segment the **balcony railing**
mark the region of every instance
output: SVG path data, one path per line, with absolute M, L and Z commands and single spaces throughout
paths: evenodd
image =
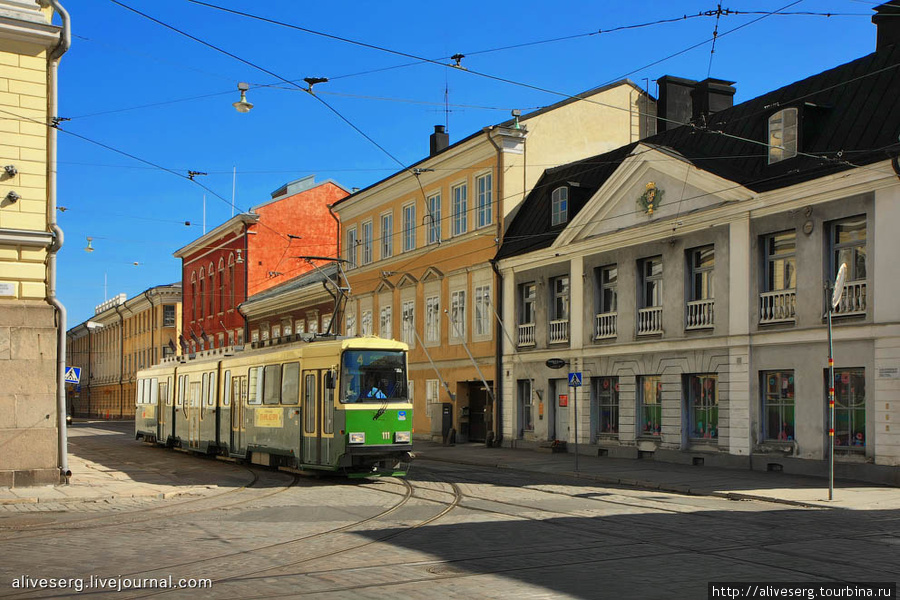
M 866 310 L 866 297 L 867 293 L 865 280 L 846 282 L 844 288 L 842 298 L 837 308 L 834 310 L 833 315 L 838 316 L 844 316 L 865 314 Z
M 788 289 L 762 293 L 760 295 L 760 324 L 764 324 L 786 322 L 794 322 L 796 311 L 796 289 Z
M 535 346 L 535 326 L 534 322 L 529 324 L 522 324 L 518 326 L 518 346 L 522 347 L 527 346 Z
M 710 328 L 714 327 L 714 299 L 705 299 L 703 300 L 691 301 L 687 303 L 687 310 L 686 329 L 695 329 Z
M 595 339 L 602 339 L 613 338 L 617 336 L 617 312 L 611 312 L 609 313 L 605 313 L 597 314 L 595 318 Z
M 567 319 L 550 320 L 549 343 L 564 343 L 569 341 L 569 320 Z
M 644 335 L 659 334 L 663 333 L 662 324 L 662 306 L 638 309 L 638 335 Z

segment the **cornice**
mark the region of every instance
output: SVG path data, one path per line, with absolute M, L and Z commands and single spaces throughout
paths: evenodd
M 60 28 L 51 24 L 46 15 L 34 1 L 10 0 L 0 0 L 0 40 L 8 40 L 35 44 L 48 48 L 53 47 L 58 43 Z

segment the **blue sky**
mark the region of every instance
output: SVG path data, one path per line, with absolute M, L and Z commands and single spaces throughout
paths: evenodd
M 273 76 L 188 38 L 108 0 L 62 0 L 72 17 L 73 45 L 60 64 L 60 117 L 64 117 L 59 150 L 59 205 L 68 209 L 58 216 L 67 240 L 60 254 L 59 293 L 69 312 L 69 327 L 92 317 L 95 306 L 121 292 L 131 297 L 150 287 L 180 280 L 180 263 L 171 253 L 203 234 L 204 198 L 207 231 L 231 217 L 232 189 L 238 212 L 265 201 L 282 184 L 310 174 L 351 187 L 365 187 L 400 169 L 426 156 L 432 126 L 447 123 L 452 143 L 487 125 L 505 121 L 514 107 L 525 112 L 563 99 L 528 85 L 571 95 L 627 76 L 656 95 L 655 80 L 664 74 L 699 79 L 709 76 L 736 81 L 736 103 L 870 53 L 875 48 L 875 29 L 870 20 L 874 0 L 739 0 L 721 7 L 735 11 L 832 13 L 836 16 L 735 14 L 720 16 L 715 51 L 710 61 L 715 16 L 677 18 L 716 10 L 716 2 L 650 0 L 574 2 L 458 2 L 447 4 L 397 1 L 253 2 L 210 0 L 211 4 L 448 64 L 448 57 L 461 52 L 465 68 L 526 85 L 517 85 L 224 12 L 182 0 L 120 0 L 127 5 L 277 75 Z M 331 81 L 316 86 L 317 95 L 395 158 L 381 150 L 310 95 L 280 81 L 327 76 Z M 239 114 L 233 109 L 239 81 L 250 82 L 251 113 Z M 208 173 L 197 178 L 210 192 L 185 178 L 189 170 Z M 616 31 L 609 30 L 666 19 L 678 21 Z M 567 39 L 488 52 L 482 51 L 559 38 Z M 445 111 L 445 89 L 449 90 L 450 113 Z M 83 251 L 90 235 L 94 252 Z

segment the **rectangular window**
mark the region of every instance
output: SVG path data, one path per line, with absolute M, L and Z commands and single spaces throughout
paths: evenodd
M 334 434 L 334 388 L 330 388 L 326 385 L 327 377 L 330 376 L 326 373 L 322 373 L 321 388 L 323 392 L 323 408 L 322 425 L 324 434 Z
M 467 187 L 464 183 L 451 189 L 453 210 L 453 235 L 457 236 L 467 232 Z
M 282 380 L 281 373 L 282 365 L 269 365 L 265 367 L 263 403 L 267 405 L 279 404 Z
M 532 381 L 527 379 L 517 381 L 517 392 L 520 414 L 520 423 L 522 432 L 534 432 Z
M 352 312 L 348 312 L 346 316 L 346 335 L 349 337 L 354 337 L 357 335 L 356 326 L 356 314 Z
M 795 264 L 796 242 L 796 232 L 792 230 L 771 235 L 767 237 L 765 242 L 767 259 L 766 266 L 766 291 L 776 291 L 792 289 L 796 288 L 796 268 Z
M 387 339 L 392 339 L 392 306 L 381 307 L 380 314 L 380 337 Z
M 292 321 L 289 317 L 281 321 L 282 333 L 285 337 L 289 337 L 293 334 Z
M 714 297 L 714 275 L 715 259 L 714 246 L 709 246 L 689 251 L 690 258 L 691 278 L 691 300 L 695 301 L 713 299 Z
M 426 298 L 426 341 L 430 343 L 440 343 L 440 301 L 438 296 Z
M 304 373 L 304 392 L 303 407 L 305 428 L 305 432 L 310 434 L 315 433 L 316 429 L 316 375 L 313 373 Z
M 477 214 L 476 216 L 478 228 L 484 227 L 492 223 L 492 174 L 488 173 L 476 179 L 477 200 Z
M 348 268 L 355 268 L 358 264 L 358 250 L 359 242 L 358 233 L 356 227 L 354 227 L 347 230 L 347 238 L 346 257 Z
M 306 329 L 305 320 L 300 319 L 302 320 L 296 320 L 295 323 L 295 333 L 299 334 L 303 334 L 306 333 Z
M 866 264 L 866 216 L 862 215 L 831 224 L 831 234 L 832 252 L 831 281 L 834 281 L 841 264 L 847 264 L 846 283 L 865 282 L 867 273 Z M 851 285 L 851 290 L 845 289 L 845 293 L 853 290 Z
M 332 319 L 332 314 L 322 316 L 322 332 L 324 333 L 329 332 L 329 328 L 330 328 Z M 330 332 L 332 334 L 335 332 Z
M 281 396 L 280 400 L 282 404 L 296 405 L 299 401 L 299 383 L 300 371 L 298 362 L 283 364 L 283 374 L 281 384 Z
M 230 406 L 231 402 L 232 390 L 232 378 L 230 370 L 226 370 L 224 376 L 223 398 L 222 401 L 223 406 Z
M 642 290 L 641 301 L 641 308 L 659 307 L 662 306 L 662 281 L 663 273 L 662 256 L 657 256 L 641 261 Z
M 393 214 L 386 214 L 381 216 L 381 255 L 382 259 L 391 257 L 393 253 Z
M 599 275 L 600 292 L 599 297 L 599 313 L 601 314 L 617 312 L 617 264 L 600 268 Z
M 551 320 L 569 320 L 569 276 L 563 276 L 552 279 L 553 301 L 551 307 Z
M 262 393 L 263 367 L 253 367 L 249 369 L 249 387 L 248 404 L 255 405 L 262 404 Z
M 770 371 L 761 373 L 761 388 L 763 392 L 763 436 L 765 440 L 784 441 L 793 441 L 795 437 L 795 412 L 794 371 L 789 369 L 784 371 Z
M 617 377 L 600 377 L 592 379 L 593 392 L 597 403 L 597 435 L 604 436 L 617 435 L 619 423 L 619 386 Z
M 281 337 L 281 333 L 282 333 L 280 324 L 276 324 L 272 326 L 271 334 L 273 339 L 276 339 Z
M 865 370 L 861 368 L 835 369 L 834 374 L 835 404 L 834 440 L 835 452 L 841 454 L 861 453 L 865 451 L 866 443 L 866 413 Z
M 402 341 L 409 345 L 413 345 L 415 341 L 414 328 L 414 311 L 415 301 L 405 301 L 402 306 Z
M 798 108 L 787 108 L 777 112 L 768 118 L 768 163 L 773 164 L 797 155 L 798 129 L 798 122 L 799 112 Z
M 163 327 L 174 327 L 176 324 L 176 305 L 163 305 Z
M 318 334 L 319 330 L 319 322 L 317 314 L 310 315 L 309 312 L 306 320 L 307 326 L 307 333 L 312 334 Z
M 487 285 L 485 286 L 477 286 L 474 291 L 475 299 L 474 333 L 478 336 L 488 336 L 491 332 L 490 328 L 491 320 L 491 304 L 490 299 L 491 287 Z
M 439 380 L 435 379 L 426 380 L 426 406 L 429 410 L 433 410 L 431 407 L 439 404 Z M 437 416 L 432 411 L 433 418 Z
M 372 231 L 373 227 L 371 220 L 362 224 L 362 238 L 361 242 L 362 248 L 362 264 L 365 265 L 370 264 L 373 260 L 373 235 Z
M 440 243 L 441 239 L 441 194 L 436 194 L 427 198 L 426 205 L 428 212 L 427 221 L 428 219 L 428 229 L 427 244 L 433 244 Z
M 638 376 L 636 393 L 637 397 L 639 426 L 638 430 L 640 436 L 649 437 L 657 437 L 661 435 L 661 414 L 662 384 L 660 376 Z
M 450 328 L 451 326 L 450 335 L 451 340 L 462 341 L 466 339 L 466 313 L 465 290 L 451 292 Z
M 689 437 L 693 439 L 718 440 L 718 405 L 717 374 L 693 374 L 684 376 L 683 380 L 686 388 L 685 393 L 689 423 Z
M 373 335 L 373 326 L 372 311 L 363 311 L 361 318 L 361 335 L 366 336 Z
M 415 204 L 410 204 L 403 207 L 403 251 L 407 252 L 415 249 L 416 245 L 416 211 Z
M 522 285 L 521 290 L 521 294 L 522 300 L 521 304 L 522 310 L 520 316 L 521 324 L 534 324 L 536 311 L 536 285 L 533 281 Z

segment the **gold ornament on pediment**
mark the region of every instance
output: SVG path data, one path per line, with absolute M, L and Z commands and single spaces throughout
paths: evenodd
M 661 203 L 664 191 L 656 186 L 655 182 L 647 182 L 645 192 L 638 198 L 637 203 L 641 210 L 643 210 L 648 216 L 652 216 L 654 211 L 659 205 Z

